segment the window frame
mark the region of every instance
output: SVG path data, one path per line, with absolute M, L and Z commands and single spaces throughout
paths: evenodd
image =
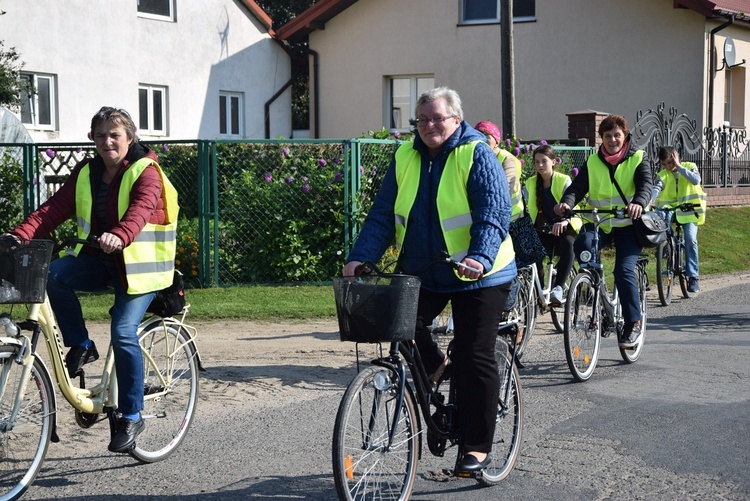
M 33 94 L 28 93 L 23 88 L 21 92 L 21 108 L 19 111 L 19 117 L 24 125 L 28 128 L 33 130 L 48 131 L 53 131 L 57 130 L 57 75 L 48 73 L 30 72 L 21 71 L 21 78 L 24 79 L 24 83 L 28 82 L 35 90 Z M 49 110 L 49 124 L 44 123 L 39 123 L 39 94 L 36 90 L 39 87 L 38 82 L 41 78 L 48 81 L 49 94 L 47 103 Z M 31 118 L 30 122 L 24 121 L 24 105 L 25 103 L 30 113 Z M 25 79 L 29 78 L 30 82 Z
M 218 116 L 217 120 L 219 125 L 218 130 L 218 136 L 222 138 L 243 138 L 245 127 L 245 115 L 244 110 L 245 102 L 244 93 L 236 91 L 219 91 Z M 232 99 L 237 99 L 237 126 L 238 128 L 236 134 L 232 130 Z M 226 132 L 222 133 L 222 116 L 224 120 L 223 126 L 226 127 Z M 227 100 L 222 105 L 222 98 Z
M 162 15 L 144 12 L 140 11 L 140 0 L 136 0 L 136 9 L 138 17 L 144 18 L 164 21 L 175 22 L 176 20 L 175 12 L 176 6 L 176 0 L 163 0 L 168 3 L 169 9 L 169 15 Z
M 495 24 L 501 22 L 501 0 L 496 0 L 497 15 L 494 19 L 490 18 L 468 20 L 464 20 L 465 4 L 472 0 L 459 0 L 459 25 Z M 536 9 L 535 0 L 513 0 L 515 5 L 516 2 L 531 2 L 533 9 L 533 14 L 520 16 L 515 14 L 516 9 L 514 9 L 513 23 L 536 21 Z
M 416 107 L 416 103 L 420 94 L 426 90 L 435 87 L 435 78 L 434 74 L 408 74 L 404 75 L 390 75 L 385 77 L 386 94 L 384 114 L 384 124 L 387 124 L 386 128 L 391 131 L 396 131 L 400 133 L 407 133 L 412 131 L 410 124 L 405 127 L 396 127 L 393 119 L 395 110 L 402 110 L 404 107 L 394 107 L 393 82 L 398 79 L 401 80 L 409 79 L 409 103 L 406 107 L 408 111 L 406 120 L 408 124 L 408 119 L 416 118 L 411 115 Z M 421 90 L 419 80 L 431 78 L 432 82 L 423 84 Z M 403 124 L 403 116 L 401 120 Z
M 150 84 L 140 83 L 138 87 L 138 126 L 141 133 L 152 136 L 168 136 L 168 87 L 163 85 Z M 155 121 L 156 111 L 154 105 L 156 101 L 154 95 L 156 91 L 161 91 L 161 96 L 160 103 L 162 128 L 156 128 Z M 147 91 L 147 106 L 148 114 L 146 127 L 142 126 L 143 121 L 141 104 L 141 91 Z

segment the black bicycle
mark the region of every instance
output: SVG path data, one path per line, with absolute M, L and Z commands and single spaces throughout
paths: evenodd
M 408 499 L 412 491 L 423 440 L 422 418 L 426 425 L 426 440 L 431 453 L 441 458 L 448 447 L 458 444 L 457 462 L 463 457 L 457 413 L 455 381 L 445 372 L 436 386 L 431 384 L 414 341 L 414 330 L 420 285 L 419 279 L 413 276 L 381 273 L 371 262 L 366 265 L 375 272 L 369 276 L 333 278 L 341 340 L 357 342 L 357 375 L 347 387 L 336 415 L 332 449 L 333 473 L 339 498 L 343 500 L 387 499 Z M 476 478 L 484 486 L 494 485 L 506 477 L 513 468 L 520 450 L 523 415 L 521 387 L 516 365 L 516 343 L 518 312 L 505 315 L 498 332 L 495 351 L 501 383 L 497 409 L 497 418 L 489 466 L 477 473 L 457 475 Z M 359 343 L 378 343 L 378 357 L 360 371 Z M 381 343 L 388 343 L 390 347 L 385 355 Z M 447 258 L 452 266 L 464 266 Z
M 665 207 L 656 210 L 663 215 L 668 227 L 667 240 L 656 249 L 656 264 L 657 286 L 660 301 L 663 306 L 668 306 L 671 302 L 675 281 L 677 277 L 684 298 L 689 298 L 688 283 L 688 278 L 685 271 L 686 257 L 686 249 L 684 237 L 682 230 L 682 224 L 673 216 L 677 212 L 694 212 L 701 207 L 699 204 L 686 203 L 673 207 Z

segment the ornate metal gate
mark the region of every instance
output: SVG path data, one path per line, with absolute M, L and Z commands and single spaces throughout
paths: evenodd
M 726 126 L 715 128 L 705 128 L 702 134 L 697 130 L 696 121 L 683 114 L 679 114 L 673 106 L 665 114 L 665 104 L 661 103 L 656 109 L 650 109 L 645 112 L 639 110 L 636 117 L 636 122 L 631 131 L 636 145 L 645 150 L 655 175 L 660 169 L 658 151 L 661 146 L 670 145 L 677 149 L 682 159 L 695 162 L 700 170 L 703 187 L 719 187 L 750 186 L 750 149 L 748 145 L 746 129 Z

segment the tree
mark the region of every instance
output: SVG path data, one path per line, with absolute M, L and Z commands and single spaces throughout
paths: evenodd
M 14 110 L 20 105 L 20 98 L 21 90 L 24 86 L 20 73 L 23 64 L 20 60 L 20 55 L 13 46 L 7 50 L 4 47 L 4 42 L 0 40 L 0 105 Z

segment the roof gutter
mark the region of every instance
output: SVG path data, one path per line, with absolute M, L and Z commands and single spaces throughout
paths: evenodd
M 313 56 L 313 115 L 314 139 L 319 139 L 320 135 L 319 130 L 319 80 L 318 61 L 319 55 L 317 51 L 309 48 L 309 42 L 308 44 L 308 53 Z
M 710 31 L 710 41 L 709 45 L 710 55 L 709 81 L 708 100 L 708 111 L 707 124 L 708 128 L 713 128 L 714 89 L 714 84 L 716 68 L 715 34 L 734 24 L 735 16 L 730 14 L 727 21 Z
M 285 90 L 289 88 L 293 84 L 293 80 L 290 76 L 290 78 L 269 100 L 265 102 L 264 107 L 264 119 L 265 135 L 265 139 L 270 139 L 270 108 L 271 104 L 283 94 Z

